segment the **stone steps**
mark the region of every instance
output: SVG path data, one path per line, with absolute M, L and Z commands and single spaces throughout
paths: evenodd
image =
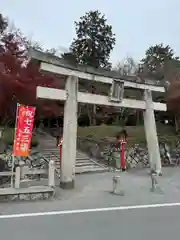
M 99 166 L 101 165 L 97 164 L 93 161 L 90 161 L 92 160 L 87 158 L 85 159 L 79 159 L 81 160 L 77 159 L 76 162 L 76 173 L 91 172 L 93 172 L 93 170 L 96 172 L 102 171 L 106 171 L 108 169 L 103 166 Z M 55 161 L 55 165 L 57 170 L 58 170 L 59 173 L 60 171 L 60 158 L 57 156 L 52 157 L 50 158 Z M 44 155 L 48 158 L 50 156 Z
M 90 166 L 76 167 L 76 174 L 89 173 L 98 173 L 107 171 L 109 170 L 103 167 L 97 166 L 93 165 L 95 166 Z
M 92 165 L 94 166 L 86 166 L 80 167 L 76 166 L 75 171 L 76 174 L 89 173 L 104 172 L 108 170 L 108 169 L 103 168 L 105 167 L 96 166 Z M 59 168 L 56 168 L 58 174 L 60 175 L 60 166 L 57 167 Z
M 76 174 L 101 172 L 108 171 L 108 168 L 104 166 L 99 164 L 95 161 L 89 158 L 88 156 L 81 152 L 77 151 L 76 156 L 76 163 L 75 170 Z M 58 174 L 59 176 L 60 174 L 60 163 L 59 148 L 56 147 L 56 141 L 53 137 L 46 135 L 45 137 L 41 137 L 40 135 L 40 148 L 42 153 L 47 159 L 51 159 L 55 161 L 56 171 Z

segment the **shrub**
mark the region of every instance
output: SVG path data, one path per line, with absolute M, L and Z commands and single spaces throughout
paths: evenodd
M 14 139 L 14 128 L 5 128 L 3 131 L 2 138 L 7 145 L 13 145 Z M 31 147 L 35 147 L 39 145 L 37 144 L 39 144 L 38 139 L 35 133 L 33 133 L 31 143 Z

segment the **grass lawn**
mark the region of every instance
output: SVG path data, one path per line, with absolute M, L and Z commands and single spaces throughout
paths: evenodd
M 78 137 L 83 138 L 88 138 L 92 139 L 96 141 L 99 141 L 107 139 L 111 139 L 115 138 L 117 134 L 122 129 L 120 126 L 116 126 L 100 125 L 102 126 L 98 126 L 80 127 L 78 129 Z M 157 127 L 158 137 L 160 141 L 164 141 L 165 140 L 166 142 L 171 144 L 176 143 L 179 139 L 180 141 L 180 136 L 175 135 L 171 126 L 167 126 L 163 124 L 157 124 Z M 145 133 L 144 128 L 144 126 L 127 126 L 125 128 L 128 134 L 128 142 L 131 143 L 146 143 Z

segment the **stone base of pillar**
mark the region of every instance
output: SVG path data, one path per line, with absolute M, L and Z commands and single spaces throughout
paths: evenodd
M 75 181 L 73 180 L 70 182 L 60 182 L 60 188 L 65 189 L 73 189 L 75 186 Z

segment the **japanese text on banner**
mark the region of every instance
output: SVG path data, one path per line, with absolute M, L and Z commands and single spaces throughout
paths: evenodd
M 15 138 L 14 140 L 13 155 L 16 156 L 28 156 L 29 154 L 30 147 L 32 135 L 32 133 L 34 122 L 35 108 L 33 107 L 18 105 L 17 109 L 16 124 Z

